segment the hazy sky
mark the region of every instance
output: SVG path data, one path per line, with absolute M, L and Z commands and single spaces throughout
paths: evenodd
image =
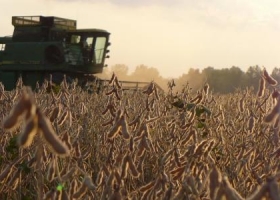
M 78 28 L 101 28 L 111 32 L 110 58 L 106 61 L 109 66 L 116 64 L 126 64 L 132 72 L 136 66 L 143 64 L 147 66 L 157 68 L 163 77 L 176 77 L 187 72 L 190 67 L 202 69 L 209 66 L 223 68 L 237 66 L 245 71 L 249 66 L 256 65 L 265 66 L 269 71 L 275 67 L 280 67 L 280 0 L 274 0 L 157 0 L 41 0 L 6 0 L 1 5 L 0 36 L 11 35 L 13 30 L 11 23 L 11 17 L 15 15 L 21 16 L 26 15 L 51 15 L 78 20 Z

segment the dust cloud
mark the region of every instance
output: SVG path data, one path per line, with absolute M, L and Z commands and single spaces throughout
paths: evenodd
M 103 73 L 98 75 L 99 78 L 109 80 L 111 77 L 113 73 L 115 73 L 120 81 L 146 82 L 150 82 L 153 81 L 159 85 L 163 90 L 168 91 L 168 83 L 173 81 L 174 80 L 176 86 L 174 88 L 175 91 L 179 91 L 183 89 L 183 87 L 187 84 L 195 91 L 198 89 L 202 88 L 202 87 L 206 80 L 205 76 L 197 69 L 193 69 L 191 68 L 187 74 L 182 74 L 180 77 L 172 79 L 170 78 L 166 78 L 162 77 L 157 69 L 153 67 L 149 67 L 144 65 L 140 65 L 136 67 L 134 71 L 130 73 L 129 72 L 128 66 L 127 66 L 123 64 L 118 64 L 108 68 L 104 68 L 104 69 Z

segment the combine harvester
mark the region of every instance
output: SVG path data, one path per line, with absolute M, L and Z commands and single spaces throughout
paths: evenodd
M 13 36 L 0 37 L 0 81 L 5 86 L 5 90 L 10 90 L 14 89 L 19 78 L 22 78 L 23 84 L 35 88 L 37 83 L 42 84 L 45 80 L 49 80 L 51 75 L 54 83 L 59 84 L 63 79 L 65 75 L 69 81 L 77 80 L 80 86 L 88 85 L 88 83 L 97 83 L 103 85 L 108 81 L 99 79 L 94 74 L 102 73 L 105 63 L 105 59 L 110 57 L 107 55 L 109 52 L 108 47 L 110 46 L 109 37 L 110 33 L 104 30 L 98 29 L 77 29 L 77 24 L 76 20 L 62 18 L 51 16 L 12 16 L 12 24 L 14 28 Z M 135 89 L 144 87 L 149 82 L 140 82 L 120 81 L 124 89 Z

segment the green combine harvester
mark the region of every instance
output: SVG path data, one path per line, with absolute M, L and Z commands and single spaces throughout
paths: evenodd
M 14 90 L 20 77 L 24 85 L 30 86 L 34 89 L 38 82 L 40 86 L 46 80 L 50 80 L 51 76 L 53 84 L 60 84 L 65 76 L 69 82 L 77 80 L 79 86 L 91 86 L 96 83 L 98 90 L 109 81 L 98 79 L 95 75 L 102 72 L 105 66 L 105 60 L 108 56 L 110 43 L 109 40 L 110 33 L 104 30 L 98 29 L 77 29 L 77 22 L 74 20 L 51 16 L 12 16 L 12 24 L 14 28 L 13 36 L 0 37 L 0 82 L 2 82 L 6 90 Z M 120 81 L 122 85 L 122 90 L 131 90 L 140 89 L 146 86 L 150 82 L 142 82 Z M 156 87 L 162 90 L 159 86 L 155 83 Z
M 51 74 L 53 83 L 61 83 L 65 74 L 68 79 L 77 79 L 80 84 L 86 83 L 88 81 L 93 81 L 97 78 L 93 74 L 102 73 L 104 66 L 105 59 L 109 57 L 108 55 L 109 37 L 110 33 L 104 30 L 98 29 L 77 29 L 77 22 L 74 20 L 56 17 L 32 16 L 15 16 L 11 18 L 14 29 L 13 36 L 0 37 L 0 80 L 4 85 L 6 90 L 10 90 L 14 89 L 19 78 L 21 77 L 24 85 L 35 87 L 37 82 L 41 83 L 46 79 L 50 79 Z

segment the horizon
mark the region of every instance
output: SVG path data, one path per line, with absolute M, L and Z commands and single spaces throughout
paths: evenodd
M 110 0 L 105 1 L 95 0 L 80 1 L 76 0 L 67 1 L 61 0 L 28 0 L 24 2 L 13 0 L 5 3 L 0 22 L 0 37 L 13 34 L 13 27 L 11 23 L 11 16 L 37 15 L 55 16 L 77 20 L 78 28 L 100 28 L 109 31 L 111 35 L 110 58 L 105 61 L 109 67 L 119 64 L 128 65 L 129 72 L 133 72 L 137 66 L 142 65 L 158 69 L 161 76 L 165 78 L 176 78 L 185 73 L 191 68 L 202 70 L 210 66 L 216 69 L 229 68 L 235 66 L 245 71 L 251 66 L 259 65 L 266 68 L 270 73 L 274 67 L 280 67 L 280 42 L 278 38 L 280 34 L 279 10 L 280 2 L 275 0 L 261 1 L 254 1 L 228 0 L 224 1 L 216 0 L 209 2 L 205 0 L 196 1 L 170 0 L 159 1 L 159 0 L 135 2 Z

